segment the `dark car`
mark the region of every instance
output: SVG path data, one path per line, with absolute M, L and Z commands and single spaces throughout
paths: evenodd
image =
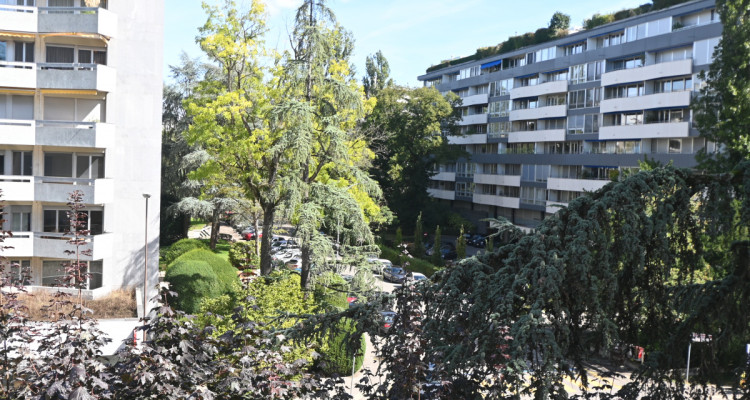
M 473 235 L 467 242 L 467 244 L 474 247 L 481 248 L 485 248 L 486 244 L 486 237 L 482 235 Z
M 403 283 L 404 279 L 406 275 L 406 271 L 400 267 L 390 267 L 392 268 L 387 268 L 383 270 L 383 279 L 390 282 L 399 283 Z
M 391 328 L 393 324 L 395 317 L 396 313 L 392 311 L 381 311 L 381 320 L 378 329 L 379 333 L 386 334 Z
M 448 260 L 452 260 L 457 258 L 456 248 L 454 244 L 450 242 L 442 242 L 439 249 L 440 253 L 442 259 Z M 428 256 L 433 254 L 435 248 L 431 247 L 425 252 Z

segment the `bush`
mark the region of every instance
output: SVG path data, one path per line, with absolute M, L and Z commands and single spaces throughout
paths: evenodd
M 230 247 L 228 259 L 231 265 L 240 270 L 242 270 L 259 266 L 260 260 L 255 251 L 255 241 L 249 241 L 247 242 L 244 241 L 232 243 Z
M 403 266 L 399 251 L 381 244 L 379 246 L 381 250 L 381 254 L 380 257 L 390 260 L 395 265 L 401 265 L 408 270 L 421 273 L 430 278 L 439 268 L 427 261 L 422 259 L 413 257 L 408 259 L 408 257 L 403 259 Z
M 196 249 L 209 249 L 208 245 L 199 239 L 181 239 L 164 250 L 162 255 L 162 259 L 167 266 L 171 265 L 176 259 L 186 252 Z
M 342 277 L 335 273 L 331 272 L 326 272 L 318 277 L 314 292 L 314 298 L 317 305 L 327 311 L 342 311 L 347 309 L 349 305 L 347 300 L 348 294 L 348 283 Z
M 182 259 L 178 259 L 169 267 L 164 278 L 170 283 L 170 288 L 178 294 L 176 301 L 175 307 L 187 313 L 194 314 L 199 310 L 201 303 L 204 298 L 213 298 L 222 294 L 223 287 L 212 267 L 208 262 L 198 260 Z
M 174 262 L 174 264 L 180 261 L 188 260 L 193 261 L 202 261 L 207 263 L 213 270 L 221 286 L 221 294 L 236 292 L 239 285 L 239 279 L 237 273 L 237 269 L 233 267 L 227 260 L 209 250 L 201 249 L 194 249 L 179 256 Z M 173 267 L 169 265 L 167 272 Z
M 322 354 L 320 366 L 323 373 L 329 376 L 337 375 L 340 376 L 347 376 L 351 375 L 353 366 L 352 361 L 354 357 L 354 371 L 356 372 L 361 368 L 366 350 L 366 343 L 365 336 L 361 334 L 358 347 L 355 343 L 348 343 L 353 340 L 352 336 L 356 331 L 356 327 L 355 322 L 345 317 L 339 321 L 334 329 L 332 329 L 327 338 Z M 355 350 L 350 348 L 355 346 Z M 356 359 L 354 356 L 356 351 Z

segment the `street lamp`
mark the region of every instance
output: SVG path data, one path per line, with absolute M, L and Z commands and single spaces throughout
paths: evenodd
M 148 270 L 148 207 L 149 199 L 152 195 L 144 193 L 143 196 L 145 199 L 145 234 L 144 241 L 145 239 L 144 254 L 144 272 L 143 295 L 143 340 L 145 343 L 146 337 L 146 331 L 145 327 L 146 323 L 147 306 Z

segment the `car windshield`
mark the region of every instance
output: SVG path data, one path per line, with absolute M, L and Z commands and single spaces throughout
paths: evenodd
M 394 274 L 404 274 L 404 270 L 401 268 L 392 268 L 391 272 Z
M 414 279 L 417 280 L 422 280 L 426 279 L 426 276 L 422 275 L 414 275 Z

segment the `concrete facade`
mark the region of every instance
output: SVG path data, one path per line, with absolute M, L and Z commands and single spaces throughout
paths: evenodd
M 81 258 L 91 263 L 86 297 L 96 298 L 116 288 L 143 286 L 145 264 L 149 267 L 148 288 L 153 291 L 158 280 L 159 208 L 161 154 L 161 128 L 164 3 L 141 0 L 102 0 L 97 7 L 87 7 L 83 0 L 51 3 L 46 0 L 26 0 L 24 6 L 0 4 L 0 187 L 6 215 L 3 228 L 13 232 L 13 237 L 6 239 L 5 244 L 13 247 L 2 252 L 8 261 L 31 268 L 31 281 L 25 283 L 34 291 L 52 286 L 70 247 L 65 238 L 68 195 L 76 189 L 82 192 L 91 232 L 83 248 L 92 251 Z M 147 204 L 144 194 L 152 195 Z
M 418 78 L 425 85 L 446 93 L 452 91 L 464 99 L 459 127 L 466 137 L 448 137 L 449 142 L 464 148 L 471 156 L 454 164 L 437 166 L 432 180 L 430 193 L 476 223 L 483 232 L 489 227 L 479 219 L 490 217 L 503 217 L 524 228 L 533 228 L 546 217 L 585 192 L 600 189 L 616 175 L 635 170 L 646 157 L 666 164 L 671 161 L 678 167 L 693 167 L 699 150 L 716 151 L 714 144 L 703 139 L 693 127 L 690 105 L 704 83 L 699 80 L 699 73 L 708 69 L 723 30 L 713 0 L 697 0 L 597 27 L 572 33 L 563 38 L 466 63 L 434 69 Z

